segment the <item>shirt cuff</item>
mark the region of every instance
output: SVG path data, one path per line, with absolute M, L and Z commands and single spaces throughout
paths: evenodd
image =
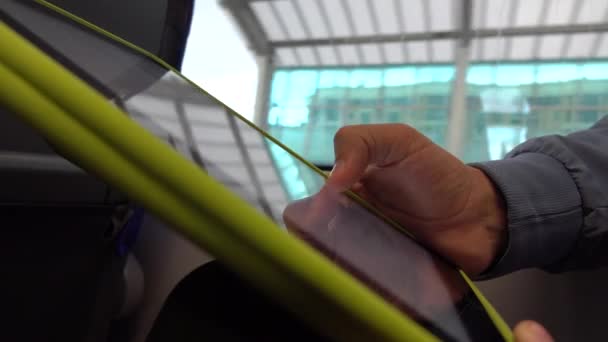
M 536 267 L 550 269 L 551 265 L 566 257 L 573 247 L 582 228 L 583 217 L 580 194 L 574 181 L 562 163 L 546 154 L 527 152 L 508 159 L 471 164 L 485 173 L 493 182 L 503 195 L 506 204 L 508 228 L 508 242 L 503 254 L 499 255 L 490 268 L 481 274 L 477 279 L 488 279 L 526 268 Z

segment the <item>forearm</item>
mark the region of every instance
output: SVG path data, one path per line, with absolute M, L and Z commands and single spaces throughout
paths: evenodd
M 519 146 L 503 160 L 474 164 L 490 178 L 504 198 L 507 218 L 508 240 L 506 247 L 493 266 L 482 276 L 493 277 L 523 268 L 538 267 L 553 271 L 608 265 L 608 120 L 606 118 L 591 129 L 579 132 L 565 137 L 551 136 L 533 139 Z

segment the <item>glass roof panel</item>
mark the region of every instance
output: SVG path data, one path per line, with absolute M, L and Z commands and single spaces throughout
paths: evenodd
M 291 1 L 274 1 L 273 4 L 278 14 L 281 18 L 283 22 L 287 31 L 289 39 L 298 40 L 310 38 L 307 35 L 302 25 L 301 21 L 295 12 L 294 7 Z
M 407 34 L 430 32 L 457 31 L 461 0 L 292 0 L 274 1 L 275 13 L 281 16 L 287 35 L 281 34 L 281 25 L 266 1 L 251 1 L 254 11 L 272 40 L 329 39 L 330 45 L 332 37 L 343 40 L 334 46 L 299 48 L 292 52 L 281 51 L 280 64 L 292 66 L 303 65 L 363 65 L 388 63 L 395 64 L 408 62 L 417 63 L 436 63 L 451 62 L 454 57 L 454 47 L 446 40 L 420 40 L 385 42 L 374 41 L 375 36 L 389 36 L 399 34 L 402 27 L 405 31 L 403 39 L 408 38 Z M 543 27 L 562 25 L 598 24 L 608 17 L 608 0 L 529 0 L 523 1 L 495 0 L 474 0 L 473 4 L 472 23 L 474 37 L 471 55 L 472 61 L 545 59 L 566 58 L 572 59 L 594 57 L 590 55 L 603 50 L 603 46 L 594 47 L 597 40 L 595 33 L 575 34 L 566 39 L 567 33 L 553 34 L 549 36 L 534 32 L 535 27 L 542 31 Z M 531 28 L 530 36 L 519 36 L 503 37 L 500 30 L 510 28 Z M 475 38 L 476 30 L 499 29 L 495 37 Z M 356 37 L 367 37 L 364 41 L 348 41 Z M 310 32 L 310 37 L 306 37 L 306 32 Z
M 543 2 L 545 0 L 526 0 L 524 5 L 520 3 L 518 7 L 516 16 L 515 25 L 516 27 L 527 26 L 534 26 L 539 25 L 539 20 L 541 13 Z
M 335 65 L 339 64 L 338 62 L 338 58 L 334 49 L 334 47 L 328 46 L 320 46 L 317 48 L 317 52 L 318 50 L 321 61 L 321 65 Z
M 505 50 L 506 40 L 504 37 L 492 37 L 490 38 L 482 39 L 482 53 L 481 60 L 498 60 L 504 58 L 505 54 Z
M 294 49 L 290 48 L 280 48 L 276 50 L 276 54 L 277 54 L 279 60 L 278 61 L 280 65 L 285 66 L 294 66 L 298 65 Z
M 345 2 L 350 8 L 350 13 L 352 14 L 355 31 L 352 35 L 363 36 L 368 36 L 373 35 L 378 33 L 374 29 L 372 19 L 373 14 L 370 9 L 367 5 L 367 0 L 350 0 Z
M 566 57 L 571 58 L 589 58 L 593 44 L 596 38 L 597 34 L 591 33 L 583 33 L 581 34 L 574 34 L 569 36 L 570 41 L 569 44 L 569 48 L 566 53 Z
M 600 45 L 598 50 L 597 57 L 608 57 L 608 33 L 604 33 L 602 36 Z
M 509 15 L 512 5 L 516 3 L 514 1 L 496 0 L 477 0 L 485 2 L 478 7 L 479 12 L 477 17 L 479 26 L 473 28 L 504 28 L 509 26 Z
M 454 42 L 451 40 L 436 40 L 432 42 L 433 56 L 433 62 L 448 62 L 453 60 L 453 52 Z
M 561 56 L 562 47 L 565 41 L 565 35 L 545 35 L 540 38 L 539 42 L 539 46 L 538 57 L 543 58 L 549 59 L 558 58 Z
M 580 12 L 576 21 L 579 24 L 596 23 L 605 21 L 608 10 L 608 0 L 588 0 L 582 2 L 581 8 Z
M 322 15 L 319 7 L 317 1 L 305 0 L 294 0 L 298 5 L 302 12 L 303 17 L 307 24 L 313 38 L 329 38 L 329 32 L 325 24 L 322 19 Z
M 483 47 L 483 44 L 481 44 L 479 39 L 474 39 L 471 41 L 470 52 L 470 56 L 469 56 L 471 60 L 476 61 L 481 59 L 480 54 L 481 56 L 481 51 Z
M 337 47 L 340 52 L 340 56 L 341 54 L 343 64 L 352 65 L 357 65 L 361 62 L 358 57 L 355 45 L 341 45 Z
M 484 14 L 485 12 L 485 0 L 479 0 L 477 1 L 473 1 L 472 8 L 472 27 L 473 29 L 477 29 L 482 28 L 485 22 Z
M 561 25 L 568 24 L 572 16 L 575 5 L 580 0 L 560 0 L 558 1 L 552 1 L 547 11 L 546 25 Z
M 370 44 L 363 44 L 361 45 L 361 49 L 363 54 L 365 63 L 368 64 L 382 64 L 384 61 L 382 57 L 382 53 L 384 53 L 380 50 L 380 46 L 377 44 L 368 43 Z
M 429 4 L 430 4 L 431 21 L 431 27 L 430 25 L 432 31 L 445 31 L 454 29 L 453 10 L 455 5 L 453 0 L 431 0 Z
M 411 42 L 407 43 L 409 54 L 409 62 L 417 62 L 421 63 L 428 62 L 429 56 L 428 57 L 427 47 L 426 43 L 421 41 Z
M 395 12 L 394 0 L 375 0 L 371 2 L 375 12 L 381 20 L 378 21 L 379 27 L 379 34 L 395 34 L 400 32 L 398 18 Z
M 535 40 L 536 40 L 534 36 L 522 36 L 520 37 L 515 37 L 511 38 L 511 47 L 509 51 L 509 58 L 517 60 L 523 60 L 532 59 L 533 55 Z
M 295 48 L 297 53 L 300 58 L 300 61 L 301 65 L 309 66 L 312 65 L 318 65 L 318 61 L 315 55 L 315 53 L 314 49 L 308 46 L 302 46 L 304 47 L 299 47 Z
M 384 51 L 387 63 L 393 64 L 404 63 L 403 48 L 403 43 L 397 42 L 388 43 L 382 44 Z
M 277 19 L 273 14 L 269 2 L 251 2 L 251 7 L 258 20 L 262 26 L 267 36 L 271 41 L 284 40 L 287 38 L 283 32 Z
M 410 0 L 404 2 L 402 6 L 401 6 L 405 23 L 404 24 L 406 32 L 423 32 L 426 30 L 424 24 L 424 14 L 422 2 L 427 0 Z
M 349 31 L 345 10 L 341 4 L 339 0 L 326 0 L 324 1 L 319 1 L 319 3 L 325 10 L 330 19 L 329 22 L 332 31 L 335 37 L 347 37 L 352 36 L 353 33 Z

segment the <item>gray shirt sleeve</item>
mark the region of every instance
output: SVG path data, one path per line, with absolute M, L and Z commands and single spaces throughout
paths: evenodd
M 504 252 L 480 278 L 491 278 L 524 268 L 537 267 L 552 272 L 559 272 L 574 269 L 591 268 L 608 264 L 608 116 L 604 118 L 589 129 L 564 136 L 553 135 L 532 139 L 515 148 L 502 160 L 471 164 L 486 173 L 502 193 L 506 204 L 509 240 Z

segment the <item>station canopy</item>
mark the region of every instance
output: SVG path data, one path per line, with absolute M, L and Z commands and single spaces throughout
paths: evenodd
M 456 48 L 461 44 L 470 44 L 470 62 L 599 59 L 608 58 L 608 0 L 219 0 L 236 21 L 252 49 L 259 55 L 273 55 L 277 67 L 358 66 L 396 64 L 441 64 L 453 62 Z

